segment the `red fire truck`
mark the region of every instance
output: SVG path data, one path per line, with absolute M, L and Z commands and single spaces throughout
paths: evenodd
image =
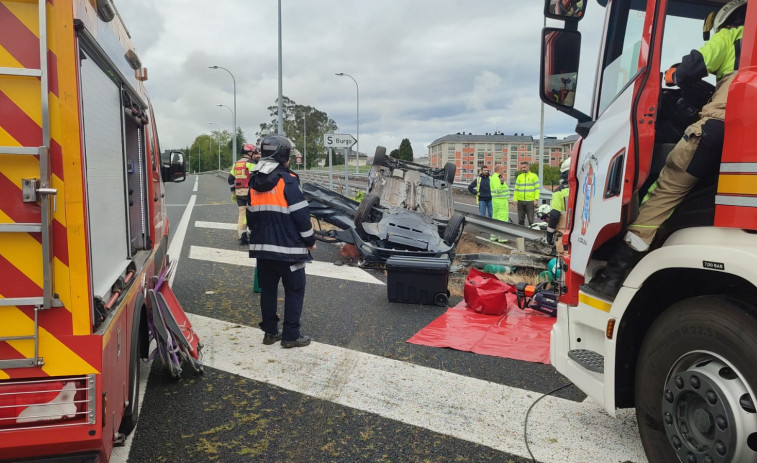
M 563 242 L 568 249 L 563 293 L 551 339 L 551 360 L 557 369 L 612 414 L 619 408 L 635 408 L 641 439 L 650 462 L 757 462 L 757 243 L 757 145 L 750 136 L 757 128 L 757 3 L 748 3 L 740 51 L 740 68 L 728 91 L 724 146 L 719 170 L 699 182 L 658 231 L 651 249 L 628 275 L 614 300 L 604 299 L 580 288 L 604 265 L 626 225 L 633 220 L 644 195 L 664 164 L 666 157 L 708 97 L 707 83 L 684 89 L 666 87 L 661 72 L 703 44 L 702 31 L 713 24 L 705 19 L 728 2 L 724 0 L 545 0 L 545 17 L 562 21 L 559 27 L 546 27 L 543 32 L 543 60 L 540 96 L 544 102 L 579 120 L 576 130 L 582 137 L 572 153 L 569 208 Z M 580 101 L 583 82 L 593 80 L 579 65 L 582 37 L 577 25 L 589 14 L 598 15 L 603 9 L 604 31 L 599 37 L 600 52 L 589 114 L 576 110 L 570 90 Z
M 158 137 L 152 108 L 143 84 L 148 75 L 111 0 L 0 0 L 0 460 L 56 456 L 56 461 L 107 461 L 111 451 L 136 424 L 139 400 L 139 360 L 148 353 L 149 329 L 157 305 L 170 305 L 171 312 L 182 312 L 165 279 L 168 265 L 167 250 L 168 222 L 165 208 Z

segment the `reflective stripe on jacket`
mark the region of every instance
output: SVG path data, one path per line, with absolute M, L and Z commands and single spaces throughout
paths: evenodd
M 506 182 L 507 181 L 502 181 L 499 175 L 495 174 L 490 181 L 491 190 L 492 194 L 492 201 L 495 202 L 504 200 L 505 201 L 509 201 L 510 191 L 509 187 Z
M 297 176 L 282 166 L 268 174 L 255 173 L 251 178 L 249 194 L 250 202 L 247 208 L 247 220 L 250 231 L 250 242 L 249 257 L 291 262 L 312 261 L 308 248 L 314 245 L 316 240 L 310 220 L 309 206 L 300 188 Z
M 250 159 L 242 157 L 234 165 L 232 173 L 233 173 L 235 180 L 234 185 L 236 189 L 244 189 L 249 188 L 249 174 L 256 165 L 248 160 Z
M 513 196 L 514 201 L 533 201 L 539 199 L 540 189 L 540 185 L 538 177 L 535 173 L 528 172 L 526 173 L 522 173 L 517 176 Z

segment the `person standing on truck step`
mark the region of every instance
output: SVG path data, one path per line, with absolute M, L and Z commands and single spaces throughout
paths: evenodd
M 257 259 L 261 292 L 260 301 L 262 320 L 259 325 L 264 332 L 263 344 L 269 345 L 280 341 L 283 348 L 304 347 L 311 343 L 311 337 L 300 334 L 300 320 L 303 306 L 306 282 L 305 263 L 313 260 L 309 250 L 316 250 L 316 238 L 311 224 L 309 206 L 300 187 L 298 176 L 289 169 L 291 151 L 294 143 L 282 135 L 268 135 L 261 142 L 261 160 L 254 168 L 250 178 L 249 205 L 247 209 L 247 220 L 250 230 L 249 257 Z M 283 332 L 279 334 L 277 309 L 279 279 L 283 285 L 285 294 Z
M 246 212 L 246 208 L 248 204 L 249 180 L 250 173 L 260 158 L 260 153 L 256 146 L 251 144 L 244 144 L 240 152 L 241 156 L 234 165 L 228 178 L 228 182 L 232 189 L 232 201 L 236 200 L 239 210 L 237 228 L 238 237 L 240 246 L 249 244 L 249 237 L 247 227 Z
M 540 184 L 538 176 L 534 173 L 530 172 L 530 165 L 528 161 L 520 162 L 521 172 L 516 178 L 513 199 L 517 205 L 518 219 L 519 225 L 525 225 L 525 218 L 528 218 L 529 225 L 534 225 L 535 208 L 538 204 L 540 192 Z
M 492 194 L 492 205 L 493 213 L 492 218 L 500 221 L 509 222 L 509 188 L 507 184 L 507 179 L 505 173 L 505 166 L 501 164 L 494 165 L 494 176 L 491 178 L 490 183 Z M 494 235 L 490 238 L 494 241 L 499 241 L 498 237 Z
M 668 69 L 664 75 L 666 85 L 670 86 L 694 82 L 710 74 L 715 74 L 717 82 L 714 94 L 700 112 L 700 119 L 686 128 L 684 135 L 669 154 L 656 182 L 649 188 L 649 192 L 642 201 L 637 218 L 629 225 L 623 241 L 617 250 L 608 260 L 607 264 L 583 289 L 611 299 L 616 296 L 623 282 L 630 271 L 649 249 L 657 231 L 701 177 L 710 172 L 716 172 L 720 163 L 724 138 L 724 120 L 729 86 L 737 74 L 747 0 L 731 0 L 717 12 L 712 26 L 716 32 L 703 46 L 682 58 L 681 63 Z
M 481 216 L 492 217 L 493 213 L 492 202 L 492 194 L 489 171 L 489 167 L 481 166 L 480 173 L 471 183 L 468 187 L 468 191 L 476 197 L 477 204 L 479 208 L 479 213 Z

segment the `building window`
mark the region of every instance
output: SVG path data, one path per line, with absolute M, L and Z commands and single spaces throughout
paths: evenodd
M 501 152 L 503 149 L 503 145 L 501 144 L 494 144 L 494 151 L 497 152 Z

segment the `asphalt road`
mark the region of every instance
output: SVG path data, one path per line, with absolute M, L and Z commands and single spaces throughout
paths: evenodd
M 205 375 L 199 376 L 186 370 L 181 380 L 173 380 L 158 360 L 142 369 L 149 373 L 138 425 L 125 448 L 116 449 L 111 461 L 148 462 L 526 462 L 644 462 L 632 415 L 613 420 L 572 385 L 535 405 L 528 424 L 530 447 L 537 460 L 531 460 L 523 437 L 525 413 L 541 396 L 569 383 L 550 366 L 406 343 L 409 338 L 447 310 L 441 307 L 388 303 L 383 271 L 351 269 L 357 273 L 339 277 L 340 266 L 327 267 L 339 258 L 337 246 L 320 242 L 313 256 L 327 270 L 320 275 L 308 274 L 302 333 L 313 336 L 315 344 L 298 350 L 262 345 L 258 296 L 252 292 L 253 269 L 235 237 L 236 205 L 231 203 L 225 179 L 215 173 L 188 177 L 186 182 L 166 185 L 167 208 L 173 237 L 185 212 L 190 215 L 178 260 L 173 289 L 205 345 Z M 196 196 L 193 207 L 186 208 L 191 196 Z

